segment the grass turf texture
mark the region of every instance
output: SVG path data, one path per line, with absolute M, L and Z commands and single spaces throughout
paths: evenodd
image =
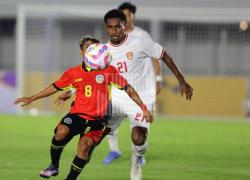
M 151 127 L 149 139 L 149 149 L 146 157 L 147 163 L 143 168 L 143 180 L 250 180 L 250 122 L 239 120 L 222 121 L 214 119 L 212 120 L 198 121 L 191 118 L 174 118 L 157 118 Z M 0 115 L 0 180 L 33 180 L 40 179 L 38 175 L 39 171 L 49 165 L 49 151 L 50 141 L 53 134 L 53 130 L 61 116 L 39 116 L 35 117 L 25 116 L 16 116 Z M 91 161 L 81 174 L 79 179 L 92 180 L 129 180 L 130 162 L 130 131 L 128 121 L 126 121 L 119 130 L 120 146 L 123 153 L 121 158 L 109 165 L 103 165 L 101 162 L 108 152 L 108 146 L 105 140 L 96 150 Z M 76 137 L 65 149 L 62 155 L 60 166 L 60 172 L 58 176 L 50 179 L 63 179 L 67 174 L 74 156 L 78 137 Z

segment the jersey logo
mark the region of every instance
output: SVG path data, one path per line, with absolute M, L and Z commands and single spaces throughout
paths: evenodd
M 79 78 L 74 81 L 74 82 L 78 82 L 83 81 L 83 78 Z
M 99 83 L 99 84 L 104 82 L 104 76 L 102 75 L 97 75 L 96 78 L 96 82 Z
M 126 53 L 126 55 L 128 59 L 128 60 L 132 60 L 133 59 L 133 55 L 134 55 L 132 51 L 130 51 Z
M 63 120 L 66 124 L 72 124 L 72 119 L 68 117 Z

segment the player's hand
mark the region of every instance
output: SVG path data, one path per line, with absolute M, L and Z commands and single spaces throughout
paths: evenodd
M 57 105 L 55 106 L 60 106 L 61 105 L 66 101 L 71 98 L 72 94 L 71 96 L 71 91 L 68 91 L 64 93 L 57 97 L 57 99 L 53 102 Z
M 193 88 L 186 82 L 182 82 L 181 84 L 180 82 L 180 87 L 181 95 L 183 96 L 185 94 L 187 100 L 191 100 L 191 98 L 193 94 Z
M 22 107 L 29 105 L 31 102 L 32 104 L 32 100 L 33 101 L 31 97 L 25 97 L 21 98 L 15 99 L 17 100 L 13 103 L 18 104 L 22 103 L 21 104 L 21 108 Z
M 156 83 L 156 95 L 158 95 L 161 91 L 161 83 L 162 82 L 158 81 Z
M 144 111 L 143 113 L 143 117 L 146 121 L 147 122 L 152 123 L 153 121 L 153 117 L 149 111 Z

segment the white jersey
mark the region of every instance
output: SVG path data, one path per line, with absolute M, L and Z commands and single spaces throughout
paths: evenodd
M 127 33 L 130 34 L 128 35 L 134 36 L 138 38 L 139 38 L 144 41 L 145 40 L 149 41 L 153 41 L 151 37 L 148 33 L 148 32 L 144 30 L 139 27 L 135 26 L 133 30 Z M 161 67 L 162 62 L 163 61 L 159 60 L 158 61 Z M 151 62 L 147 62 L 150 64 L 154 67 L 153 62 L 152 64 L 152 60 Z M 157 81 L 153 82 L 156 83 L 156 82 Z
M 155 101 L 156 92 L 155 83 L 155 75 L 151 60 L 152 57 L 160 59 L 163 53 L 163 47 L 157 43 L 151 41 L 143 40 L 134 36 L 126 34 L 124 41 L 118 45 L 114 45 L 109 41 L 107 44 L 112 55 L 112 60 L 111 64 L 119 71 L 122 76 L 128 80 L 129 84 L 131 84 L 139 94 L 143 101 L 147 102 L 150 101 Z M 125 92 L 120 90 L 116 88 L 112 88 L 112 98 L 117 98 L 121 100 L 130 101 L 129 97 Z
M 136 26 L 135 26 L 133 30 L 127 33 L 130 35 L 134 36 L 138 38 L 141 38 L 142 40 L 145 39 L 149 41 L 153 41 L 151 37 L 148 33 L 149 32 L 147 32 L 144 30 Z

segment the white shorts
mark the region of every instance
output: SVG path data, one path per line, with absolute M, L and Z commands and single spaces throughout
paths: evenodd
M 150 123 L 146 122 L 146 121 L 143 117 L 143 113 L 140 107 L 133 101 L 131 99 L 123 100 L 116 98 L 112 98 L 112 116 L 110 121 L 109 119 L 108 125 L 112 130 L 113 131 L 117 129 L 120 125 L 123 120 L 127 117 L 129 118 L 130 122 L 130 127 L 132 128 L 136 126 L 143 127 L 147 128 L 148 129 L 150 125 Z M 155 101 L 153 100 L 151 101 L 143 101 L 147 107 L 149 111 L 151 111 L 152 112 Z

